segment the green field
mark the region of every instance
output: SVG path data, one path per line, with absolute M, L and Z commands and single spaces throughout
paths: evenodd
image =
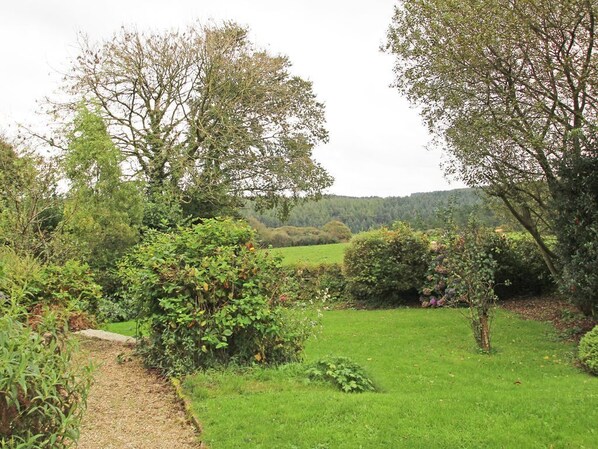
M 283 260 L 283 265 L 293 265 L 297 264 L 310 265 L 316 265 L 326 263 L 342 263 L 345 250 L 349 243 L 338 243 L 332 244 L 305 246 L 278 248 L 273 248 L 268 250 L 271 254 L 281 256 Z
M 116 333 L 123 335 L 130 336 L 136 336 L 137 332 L 137 325 L 136 321 L 128 321 L 124 322 L 112 323 L 107 323 L 101 327 L 103 330 Z M 141 334 L 145 333 L 142 329 Z
M 501 311 L 494 325 L 496 353 L 488 355 L 476 353 L 468 324 L 457 310 L 398 309 L 374 311 L 333 311 L 325 313 L 322 334 L 309 342 L 306 352 L 307 362 L 328 354 L 349 356 L 366 368 L 382 391 L 374 393 L 345 394 L 323 385 L 308 384 L 303 378 L 300 364 L 284 368 L 202 373 L 186 379 L 184 388 L 204 429 L 201 437 L 211 449 L 256 448 L 296 449 L 462 448 L 598 448 L 598 380 L 572 366 L 573 346 L 554 340 L 549 324 L 522 320 Z

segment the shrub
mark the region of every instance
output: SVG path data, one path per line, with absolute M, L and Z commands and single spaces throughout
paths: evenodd
M 76 370 L 71 357 L 71 346 L 61 339 L 59 332 L 46 322 L 40 328 L 44 329 L 43 335 L 33 331 L 7 313 L 0 318 L 0 448 L 32 448 L 57 449 L 69 447 L 78 439 L 79 425 L 91 379 L 89 367 Z
M 344 242 L 349 241 L 352 235 L 351 229 L 346 225 L 342 222 L 337 220 L 333 220 L 325 224 L 322 228 L 323 231 L 329 234 L 338 242 Z
M 288 281 L 286 284 L 285 293 L 289 293 L 295 300 L 306 302 L 315 301 L 324 299 L 327 301 L 341 301 L 345 299 L 346 291 L 346 282 L 340 264 L 321 264 L 319 265 L 295 265 L 284 267 Z
M 345 253 L 344 264 L 348 290 L 352 296 L 359 300 L 391 302 L 396 302 L 400 299 L 402 294 L 419 288 L 426 272 L 428 257 L 428 244 L 426 238 L 420 233 L 413 231 L 408 225 L 399 224 L 393 229 L 382 229 L 359 234 L 352 239 Z
M 322 358 L 309 365 L 306 371 L 307 376 L 311 380 L 329 382 L 337 388 L 344 392 L 351 393 L 356 392 L 375 391 L 375 386 L 362 367 L 350 359 L 345 357 L 332 357 L 328 357 Z
M 74 260 L 70 260 L 61 265 L 51 265 L 44 267 L 42 276 L 36 301 L 46 305 L 75 309 L 91 313 L 97 313 L 99 303 L 102 297 L 102 292 L 101 288 L 95 281 L 93 273 L 88 265 Z
M 579 345 L 578 354 L 581 364 L 591 373 L 598 376 L 598 326 L 595 327 L 581 338 Z
M 558 213 L 556 232 L 558 239 L 557 252 L 563 268 L 560 281 L 562 292 L 571 298 L 584 314 L 598 316 L 598 308 L 598 244 L 598 141 L 588 142 L 588 150 L 586 154 L 568 157 L 559 169 L 561 184 L 555 203 L 555 209 Z
M 177 375 L 218 364 L 281 363 L 298 359 L 309 332 L 304 320 L 283 307 L 280 295 L 283 276 L 277 261 L 271 258 L 267 252 L 256 251 L 253 245 L 254 233 L 247 224 L 230 220 L 212 220 L 193 227 L 166 234 L 155 233 L 143 244 L 137 247 L 121 265 L 120 272 L 128 291 L 122 295 L 140 303 L 140 319 L 149 330 L 149 337 L 142 348 L 146 363 L 168 375 Z
M 537 295 L 553 290 L 555 286 L 548 268 L 531 236 L 521 233 L 503 235 L 495 232 L 489 232 L 485 238 L 487 242 L 483 245 L 490 250 L 493 258 L 497 263 L 495 277 L 497 294 L 500 298 L 526 295 Z
M 71 314 L 79 316 L 96 313 L 98 304 L 101 299 L 101 287 L 95 283 L 94 277 L 90 269 L 87 265 L 74 260 L 68 261 L 63 265 L 42 265 L 35 259 L 28 256 L 22 256 L 4 248 L 0 253 L 0 290 L 13 302 L 25 308 L 31 313 L 40 314 L 42 309 L 47 310 L 61 311 L 67 321 Z
M 450 304 L 465 303 L 468 307 L 468 318 L 477 344 L 480 349 L 486 352 L 491 351 L 490 326 L 497 298 L 494 292 L 494 275 L 496 268 L 496 262 L 492 257 L 491 252 L 486 246 L 487 238 L 483 229 L 471 221 L 465 228 L 449 231 L 445 255 L 442 265 L 447 277 L 446 290 L 452 294 L 446 296 Z

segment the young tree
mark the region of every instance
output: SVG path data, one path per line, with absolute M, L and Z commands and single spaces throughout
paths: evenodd
M 464 302 L 468 308 L 468 317 L 477 345 L 482 351 L 489 352 L 491 349 L 490 326 L 497 298 L 494 291 L 494 275 L 497 264 L 485 247 L 485 240 L 482 228 L 471 220 L 465 228 L 449 230 L 447 244 L 442 257 L 442 267 L 446 276 L 446 283 L 451 293 L 448 304 L 457 305 Z
M 63 155 L 62 163 L 67 177 L 71 185 L 64 204 L 65 227 L 70 236 L 76 240 L 82 254 L 93 267 L 103 269 L 111 267 L 119 256 L 137 241 L 143 210 L 140 187 L 133 181 L 124 181 L 120 165 L 123 157 L 111 140 L 103 121 L 96 111 L 90 110 L 82 103 L 78 108 L 73 127 L 68 136 L 68 146 Z
M 401 0 L 396 8 L 388 36 L 387 50 L 396 55 L 396 87 L 412 101 L 422 106 L 422 113 L 430 129 L 445 142 L 451 161 L 447 167 L 448 173 L 457 175 L 470 186 L 483 186 L 491 194 L 499 197 L 524 228 L 534 237 L 551 272 L 557 275 L 556 256 L 541 235 L 547 230 L 554 232 L 555 213 L 550 203 L 559 190 L 558 165 L 565 155 L 582 153 L 577 132 L 586 133 L 598 117 L 598 61 L 595 53 L 597 2 L 590 0 L 471 0 L 460 2 L 452 0 Z
M 218 26 L 192 26 L 183 31 L 147 33 L 123 29 L 111 39 L 96 45 L 83 38 L 79 57 L 75 61 L 69 87 L 73 94 L 97 100 L 111 136 L 127 162 L 131 163 L 145 177 L 150 194 L 160 197 L 164 192 L 180 194 L 185 210 L 197 216 L 212 215 L 235 208 L 243 197 L 253 197 L 262 208 L 278 207 L 285 214 L 291 205 L 303 198 L 318 197 L 323 188 L 330 186 L 333 179 L 312 158 L 312 147 L 328 139 L 324 124 L 324 105 L 316 100 L 311 83 L 291 74 L 289 59 L 257 49 L 248 41 L 248 30 L 231 22 Z
M 61 253 L 68 250 L 57 243 L 55 238 L 61 217 L 61 202 L 56 190 L 59 177 L 59 173 L 55 164 L 42 158 L 17 149 L 5 139 L 0 136 L 0 245 L 7 245 L 19 254 L 48 260 L 62 257 Z

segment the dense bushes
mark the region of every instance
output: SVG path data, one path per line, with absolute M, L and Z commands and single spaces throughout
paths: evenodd
M 0 320 L 0 448 L 32 448 L 57 449 L 69 447 L 78 439 L 78 429 L 90 381 L 89 369 L 74 370 L 70 347 L 52 325 L 45 322 L 38 327 L 45 333 L 40 334 L 30 329 L 7 312 Z
M 322 228 L 310 227 L 283 226 L 275 228 L 269 228 L 254 218 L 249 218 L 247 222 L 257 231 L 261 245 L 264 247 L 277 247 L 305 246 L 336 243 L 348 241 L 351 237 L 351 230 L 343 223 L 335 220 L 325 224 Z
M 284 267 L 288 280 L 284 289 L 298 301 L 306 302 L 315 301 L 325 302 L 329 301 L 334 302 L 345 299 L 346 289 L 346 283 L 340 264 L 322 264 L 318 265 L 295 265 Z
M 559 174 L 561 179 L 560 190 L 557 196 L 555 207 L 558 211 L 558 225 L 557 230 L 558 242 L 557 251 L 563 266 L 561 278 L 561 290 L 573 300 L 586 315 L 598 316 L 598 240 L 598 141 L 588 142 L 588 152 L 582 156 L 574 157 L 564 162 Z
M 556 287 L 549 271 L 535 243 L 529 234 L 515 233 L 506 235 L 493 232 L 488 232 L 485 238 L 486 242 L 484 246 L 491 251 L 493 258 L 497 264 L 495 276 L 496 284 L 496 292 L 500 298 L 527 295 L 538 295 L 552 290 Z
M 43 311 L 50 310 L 56 313 L 75 330 L 86 327 L 94 322 L 92 316 L 97 312 L 98 306 L 102 299 L 101 287 L 96 283 L 92 272 L 88 265 L 74 260 L 66 261 L 63 265 L 42 264 L 32 257 L 19 255 L 5 248 L 0 251 L 0 290 L 15 303 L 25 308 L 31 315 L 40 315 Z
M 426 238 L 420 233 L 413 231 L 408 225 L 398 224 L 395 228 L 372 231 L 360 234 L 354 237 L 345 253 L 344 265 L 348 290 L 353 297 L 360 300 L 379 302 L 398 302 L 405 293 L 419 288 L 423 280 L 428 262 L 428 243 Z
M 580 340 L 578 353 L 579 359 L 583 366 L 591 373 L 598 376 L 598 326 L 596 326 Z
M 282 307 L 281 284 L 283 277 L 277 263 L 266 252 L 256 251 L 253 245 L 254 233 L 248 225 L 230 220 L 206 220 L 203 224 L 168 234 L 155 234 L 135 250 L 122 265 L 120 271 L 131 298 L 139 302 L 141 320 L 146 321 L 150 334 L 143 350 L 146 362 L 168 374 L 178 374 L 190 372 L 202 367 L 228 363 L 278 363 L 295 360 L 299 357 L 309 330 L 304 321 L 294 316 L 293 311 Z

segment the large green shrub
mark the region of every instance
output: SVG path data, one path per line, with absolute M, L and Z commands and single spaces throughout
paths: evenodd
M 42 276 L 36 301 L 48 305 L 81 310 L 92 313 L 96 313 L 102 296 L 102 289 L 95 281 L 93 272 L 87 264 L 74 260 L 70 260 L 61 265 L 47 265 L 42 271 Z
M 553 290 L 555 286 L 549 270 L 538 249 L 537 245 L 529 235 L 524 233 L 506 234 L 501 234 L 494 232 L 487 232 L 484 246 L 491 251 L 492 257 L 497 263 L 495 278 L 497 295 L 502 298 L 526 295 L 537 295 Z
M 359 234 L 353 238 L 345 253 L 344 264 L 348 290 L 352 296 L 359 300 L 378 302 L 397 302 L 405 293 L 419 288 L 423 280 L 426 271 L 428 260 L 428 246 L 427 239 L 421 233 L 413 231 L 408 225 L 398 224 L 392 229 L 382 229 Z
M 587 370 L 593 374 L 598 376 L 598 326 L 595 326 L 592 330 L 583 336 L 579 343 L 578 356 L 581 363 Z
M 42 323 L 43 335 L 33 331 L 9 314 L 0 317 L 0 447 L 5 448 L 59 449 L 69 447 L 78 439 L 79 426 L 91 377 L 89 367 L 77 369 L 71 359 L 71 346 L 60 338 L 62 334 L 46 323 Z
M 188 373 L 202 367 L 233 362 L 239 364 L 256 363 L 281 363 L 298 359 L 309 332 L 304 322 L 282 306 L 281 283 L 284 278 L 277 262 L 266 252 L 256 251 L 253 245 L 254 232 L 247 224 L 230 220 L 213 220 L 168 234 L 155 234 L 145 243 L 137 247 L 123 263 L 120 270 L 124 285 L 128 286 L 127 295 L 139 302 L 141 319 L 149 330 L 149 336 L 142 349 L 147 364 L 160 369 L 166 374 Z
M 556 230 L 558 241 L 557 251 L 562 267 L 560 286 L 564 294 L 570 297 L 585 314 L 598 316 L 598 238 L 598 138 L 594 133 L 594 141 L 587 141 L 587 153 L 566 159 L 560 168 L 560 189 L 555 202 L 555 208 L 558 212 L 558 223 Z

